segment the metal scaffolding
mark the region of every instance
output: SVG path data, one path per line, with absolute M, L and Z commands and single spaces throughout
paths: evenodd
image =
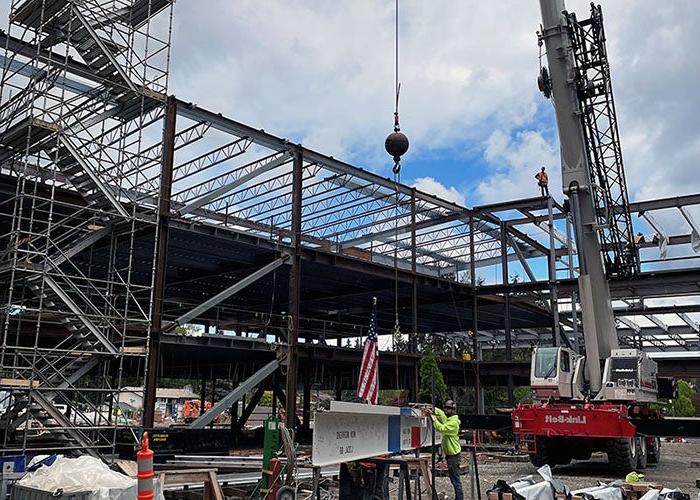
M 139 232 L 152 232 L 159 215 L 157 204 L 161 153 L 148 147 L 150 138 L 160 136 L 168 78 L 171 0 L 22 0 L 12 2 L 8 30 L 2 34 L 2 79 L 0 83 L 0 172 L 17 180 L 15 191 L 3 199 L 0 269 L 2 304 L 2 345 L 0 353 L 0 423 L 3 453 L 80 450 L 98 457 L 113 455 L 118 430 L 133 427 L 120 412 L 119 395 L 125 378 L 143 380 L 151 317 L 153 272 L 135 273 L 134 261 L 144 257 L 151 259 L 155 248 L 136 244 Z M 124 373 L 125 362 L 141 367 L 137 372 Z M 147 189 L 135 189 L 148 179 Z

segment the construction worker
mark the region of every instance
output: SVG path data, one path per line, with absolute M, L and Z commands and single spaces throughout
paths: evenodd
M 542 166 L 540 171 L 535 175 L 535 179 L 538 181 L 538 185 L 541 191 L 541 196 L 549 196 L 548 183 L 548 175 L 545 171 L 545 167 Z
M 436 407 L 430 415 L 436 430 L 442 434 L 442 446 L 448 467 L 448 472 L 450 480 L 454 488 L 455 496 L 455 500 L 463 500 L 464 496 L 460 475 L 460 465 L 461 445 L 459 439 L 460 420 L 456 413 L 455 401 L 449 400 L 443 404 L 444 411 Z

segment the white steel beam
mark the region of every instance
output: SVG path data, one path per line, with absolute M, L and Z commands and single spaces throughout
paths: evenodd
M 691 228 L 691 246 L 694 252 L 699 253 L 700 251 L 700 228 L 695 221 L 691 214 L 688 212 L 686 207 L 679 207 L 679 210 Z
M 691 318 L 690 317 L 687 313 L 681 312 L 677 313 L 678 317 L 686 323 L 694 332 L 699 333 L 700 333 L 700 324 L 699 324 Z
M 391 407 L 353 403 L 345 403 L 331 402 L 331 411 L 319 412 L 315 414 L 312 450 L 312 462 L 314 466 L 325 466 L 387 454 L 416 449 L 430 444 L 431 429 L 428 418 L 420 416 L 417 410 L 409 408 Z M 436 431 L 436 444 L 440 442 L 440 434 Z
M 654 230 L 655 230 L 658 241 L 660 256 L 661 259 L 665 259 L 667 255 L 667 250 L 668 242 L 669 238 L 666 232 L 656 220 L 649 212 L 641 212 L 640 216 L 645 219 Z

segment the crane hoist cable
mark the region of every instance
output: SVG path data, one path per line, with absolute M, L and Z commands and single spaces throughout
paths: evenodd
M 395 5 L 395 80 L 394 85 L 395 97 L 394 120 L 393 132 L 388 135 L 385 141 L 385 148 L 388 154 L 394 159 L 393 174 L 398 175 L 401 167 L 400 164 L 401 156 L 407 152 L 409 147 L 409 142 L 407 136 L 400 131 L 399 114 L 399 103 L 400 89 L 401 85 L 399 79 L 399 0 L 396 0 Z
M 393 132 L 388 135 L 385 141 L 385 148 L 387 152 L 394 160 L 393 168 L 395 193 L 394 220 L 395 224 L 394 231 L 394 292 L 395 322 L 392 332 L 392 344 L 396 353 L 396 343 L 401 335 L 399 317 L 398 282 L 398 229 L 400 214 L 400 157 L 407 152 L 409 145 L 408 137 L 400 131 L 399 110 L 400 85 L 399 76 L 399 0 L 395 0 L 395 45 L 394 49 L 395 65 L 395 76 L 394 89 L 395 93 L 394 120 Z M 399 385 L 398 354 L 396 354 L 395 365 L 397 388 Z

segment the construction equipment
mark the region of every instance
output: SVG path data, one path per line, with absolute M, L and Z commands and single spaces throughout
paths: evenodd
M 192 423 L 202 414 L 201 409 L 201 400 L 187 400 L 183 403 L 182 410 L 183 417 L 186 423 Z M 212 406 L 211 402 L 205 400 L 204 405 L 204 412 L 209 411 Z
M 565 347 L 536 348 L 532 357 L 531 382 L 536 403 L 519 405 L 512 413 L 513 430 L 527 449 L 533 464 L 567 464 L 573 459 L 589 459 L 593 451 L 605 451 L 612 468 L 625 472 L 646 467 L 647 462 L 659 461 L 659 439 L 639 435 L 630 417 L 661 418 L 650 405 L 659 399 L 656 363 L 639 349 L 619 349 L 608 278 L 632 277 L 639 272 L 639 259 L 634 240 L 612 90 L 601 7 L 591 4 L 591 17 L 583 21 L 566 11 L 563 0 L 540 0 L 543 23 L 539 41 L 545 45 L 548 65 L 541 68 L 538 84 L 545 97 L 553 99 L 561 146 L 562 181 L 576 235 L 579 270 L 578 282 L 585 343 L 585 356 Z

